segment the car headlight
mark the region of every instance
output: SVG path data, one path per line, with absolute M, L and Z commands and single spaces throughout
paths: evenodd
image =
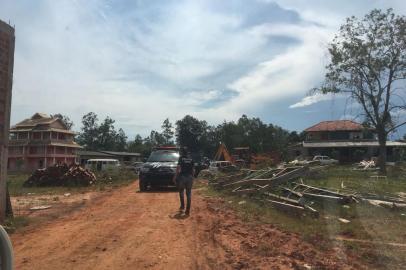
M 149 172 L 150 168 L 146 167 L 142 167 L 140 170 L 140 172 L 145 173 Z

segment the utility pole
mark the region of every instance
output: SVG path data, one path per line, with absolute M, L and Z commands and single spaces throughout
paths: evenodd
M 10 124 L 11 99 L 12 93 L 13 68 L 14 64 L 15 34 L 14 28 L 8 24 L 0 20 L 0 224 L 4 223 L 6 215 L 7 185 L 6 181 L 7 175 L 8 153 L 9 130 Z

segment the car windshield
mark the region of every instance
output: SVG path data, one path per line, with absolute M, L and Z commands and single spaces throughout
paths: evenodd
M 174 162 L 178 161 L 179 157 L 179 153 L 172 151 L 155 151 L 154 153 L 153 151 L 147 161 L 150 162 Z

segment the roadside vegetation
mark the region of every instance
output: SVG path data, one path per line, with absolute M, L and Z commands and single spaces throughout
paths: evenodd
M 406 247 L 405 243 L 406 209 L 390 209 L 361 202 L 347 205 L 333 204 L 316 204 L 312 206 L 318 210 L 320 214 L 319 219 L 308 216 L 295 216 L 275 209 L 257 196 L 236 196 L 223 190 L 218 190 L 209 185 L 202 189 L 205 196 L 220 197 L 225 200 L 227 205 L 234 209 L 245 222 L 273 224 L 281 229 L 301 235 L 303 239 L 322 249 L 327 248 L 339 248 L 343 253 L 343 260 L 352 257 L 357 257 L 372 268 L 389 269 L 401 269 L 406 263 Z M 352 194 L 357 193 L 368 193 L 387 196 L 406 196 L 406 172 L 399 168 L 388 168 L 388 178 L 371 178 L 376 172 L 354 171 L 350 166 L 335 166 L 324 170 L 318 174 L 311 177 L 300 179 L 306 184 Z M 344 224 L 339 218 L 350 221 Z

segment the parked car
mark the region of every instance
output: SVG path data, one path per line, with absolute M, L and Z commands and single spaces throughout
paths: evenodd
M 331 157 L 325 156 L 317 155 L 319 156 L 314 156 L 313 160 L 314 162 L 318 162 L 323 165 L 336 164 L 338 164 L 338 160 L 330 158 Z
M 208 170 L 212 172 L 218 172 L 220 170 L 231 167 L 235 167 L 234 166 L 231 162 L 227 161 L 211 161 Z
M 140 191 L 146 191 L 149 185 L 152 187 L 157 186 L 167 186 L 174 185 L 173 179 L 176 172 L 176 169 L 179 158 L 179 152 L 178 148 L 174 147 L 161 147 L 157 148 L 152 152 L 147 160 L 140 169 L 139 176 L 139 185 Z
M 86 161 L 85 168 L 94 171 L 112 170 L 117 169 L 120 167 L 120 164 L 118 160 L 116 159 L 90 159 Z

